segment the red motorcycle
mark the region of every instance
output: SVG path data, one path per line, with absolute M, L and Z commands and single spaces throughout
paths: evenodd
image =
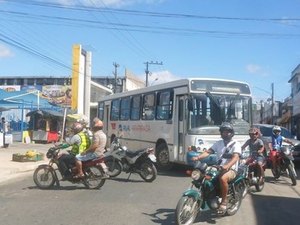
M 293 150 L 293 146 L 283 146 L 278 150 L 274 150 L 272 151 L 276 151 L 275 162 L 275 166 L 272 165 L 271 171 L 275 179 L 278 179 L 283 173 L 287 172 L 292 182 L 292 184 L 293 186 L 297 184 L 297 175 L 295 170 L 293 161 L 294 159 L 292 154 Z
M 263 190 L 265 182 L 265 174 L 260 174 L 260 168 L 257 161 L 257 154 L 253 154 L 250 156 L 247 154 L 242 154 L 239 169 L 239 173 L 244 174 L 244 189 L 242 192 L 242 196 L 245 197 L 248 192 L 249 188 L 252 186 L 254 186 L 257 192 L 261 192 Z M 263 165 L 263 169 L 265 172 L 266 166 L 266 161 L 264 161 L 262 167 Z
M 254 185 L 257 192 L 261 192 L 263 190 L 265 181 L 265 175 L 263 171 L 263 174 L 260 174 L 260 167 L 258 163 L 256 157 L 257 159 L 256 155 L 252 155 L 246 162 L 246 163 L 248 166 L 248 176 L 247 176 L 249 184 L 249 187 Z M 262 167 L 264 172 L 266 168 L 266 163 L 264 160 Z
M 58 145 L 60 146 L 51 147 L 48 151 L 46 155 L 49 160 L 50 158 L 49 164 L 45 164 L 41 165 L 34 171 L 33 178 L 35 184 L 41 189 L 48 189 L 54 186 L 55 182 L 57 186 L 60 186 L 59 178 L 57 173 L 60 171 L 55 168 L 59 168 L 59 154 L 60 150 L 64 148 L 63 145 Z M 73 176 L 69 179 L 67 181 L 74 183 L 83 183 L 87 188 L 94 189 L 98 189 L 103 186 L 105 182 L 104 173 L 103 169 L 101 165 L 104 161 L 104 158 L 95 158 L 97 159 L 82 162 L 82 166 L 84 177 L 80 178 L 76 178 L 77 170 L 75 166 L 69 170 Z

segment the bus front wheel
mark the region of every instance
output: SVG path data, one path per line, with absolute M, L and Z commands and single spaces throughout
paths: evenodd
M 159 144 L 157 148 L 156 149 L 157 165 L 159 169 L 168 170 L 170 170 L 172 167 L 173 166 L 169 159 L 169 152 L 168 148 L 166 144 Z

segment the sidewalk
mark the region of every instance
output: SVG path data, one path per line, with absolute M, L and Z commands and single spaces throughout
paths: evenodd
M 42 160 L 35 162 L 18 162 L 12 161 L 12 158 L 13 154 L 17 153 L 24 154 L 29 150 L 34 150 L 38 152 L 46 154 L 47 150 L 54 144 L 26 144 L 19 142 L 15 142 L 12 144 L 8 146 L 10 147 L 6 148 L 0 148 L 0 185 L 6 182 L 19 176 L 24 175 L 24 173 L 30 171 L 34 172 L 33 171 L 37 166 L 41 164 L 48 163 L 48 160 L 45 156 L 43 160 Z

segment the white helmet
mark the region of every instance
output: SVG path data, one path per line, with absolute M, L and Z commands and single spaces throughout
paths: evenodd
M 274 126 L 272 130 L 273 134 L 276 135 L 276 132 L 281 132 L 281 128 L 278 126 Z

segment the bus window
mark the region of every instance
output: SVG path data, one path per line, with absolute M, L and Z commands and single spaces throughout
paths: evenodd
M 208 108 L 209 103 L 208 105 L 207 97 L 204 95 L 198 95 L 200 96 L 196 96 L 191 100 L 193 101 L 187 104 L 191 105 L 189 107 L 191 111 L 191 126 L 192 128 L 197 127 L 199 127 L 210 124 L 209 123 L 210 113 L 210 108 Z
M 98 118 L 102 120 L 103 120 L 104 116 L 104 102 L 100 102 L 102 103 L 99 103 L 98 108 Z
M 111 118 L 110 118 L 112 121 L 117 120 L 119 120 L 119 114 L 120 104 L 120 100 L 118 99 L 114 100 L 113 100 L 111 104 Z
M 167 92 L 162 92 L 157 94 L 157 108 L 156 106 L 157 111 L 156 115 L 156 119 L 161 120 L 167 120 L 172 118 L 172 104 L 173 106 L 172 96 L 170 91 L 165 91 Z
M 133 120 L 139 120 L 140 118 L 140 111 L 141 101 L 141 97 L 139 96 L 134 96 L 133 98 L 132 96 L 131 102 L 131 106 L 130 119 Z
M 143 114 L 142 119 L 145 120 L 152 120 L 154 119 L 155 109 L 155 93 L 150 93 L 152 94 L 148 94 L 144 95 L 143 100 Z
M 126 97 L 126 98 L 121 99 L 120 116 L 120 120 L 127 120 L 129 119 L 130 109 L 130 97 Z

